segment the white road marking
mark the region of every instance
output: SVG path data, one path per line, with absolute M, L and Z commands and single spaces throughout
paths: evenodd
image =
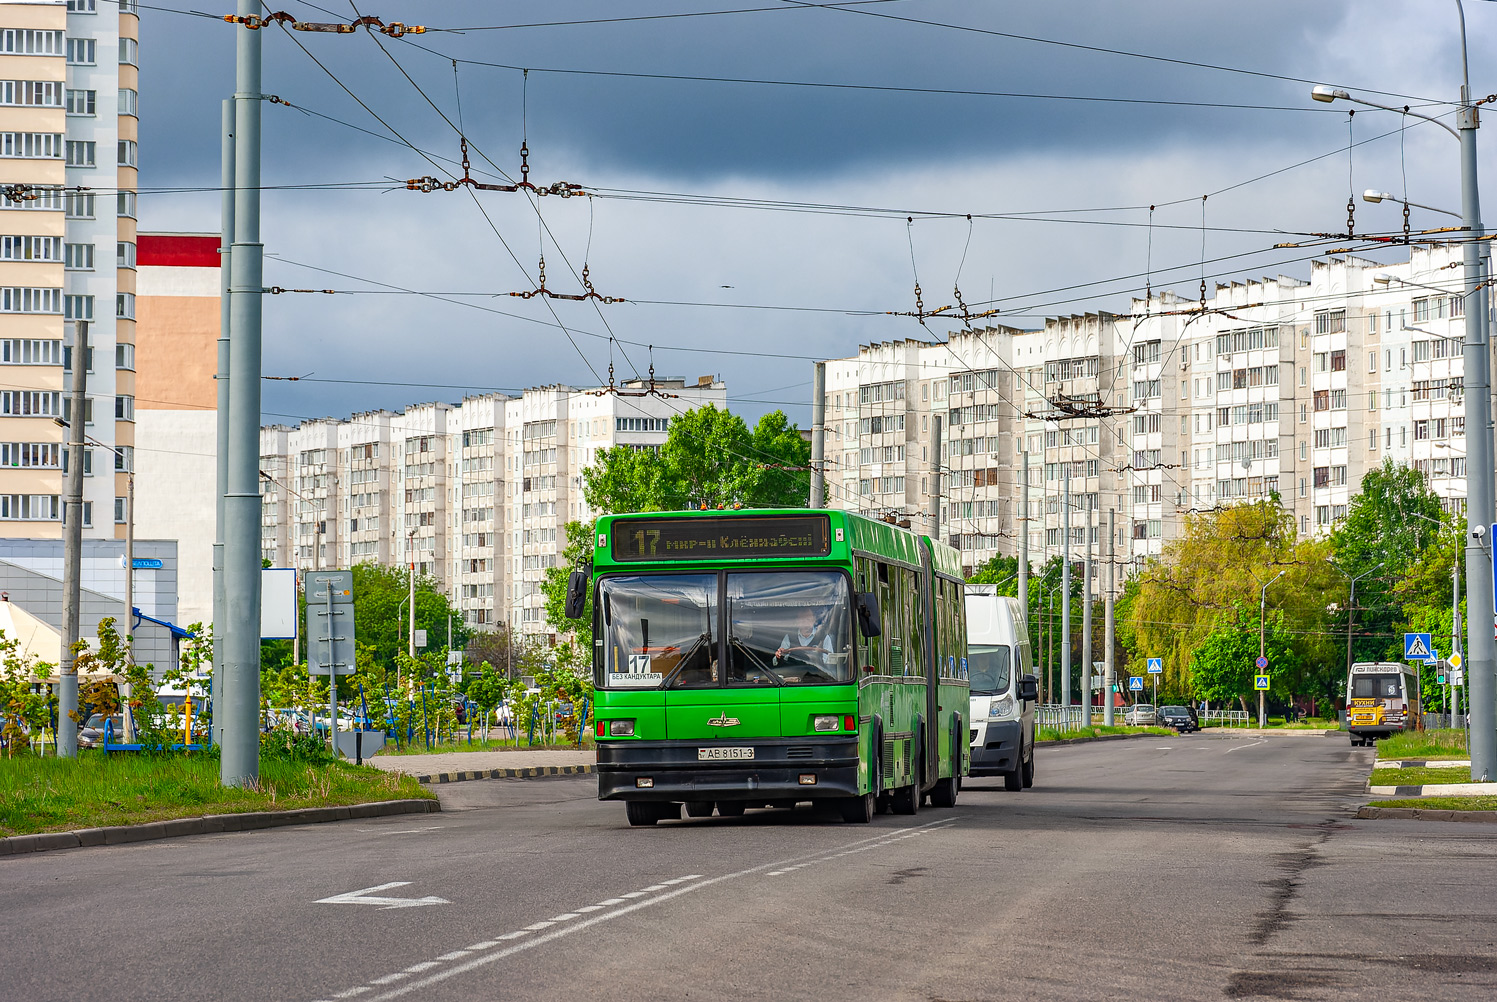
M 474 952 L 489 949 L 496 945 L 495 941 L 490 940 L 474 944 L 466 948 L 463 952 Z
M 438 961 L 426 961 L 417 963 L 410 966 L 405 969 L 405 973 L 420 973 L 424 971 L 440 965 Z
M 544 934 L 474 958 L 400 986 L 372 998 L 367 1002 L 386 1002 L 540 945 L 544 945 L 588 928 L 717 884 L 766 871 L 773 876 L 845 853 L 822 853 L 793 857 L 710 878 L 699 875 L 684 877 L 680 881 L 699 880 L 695 883 L 680 885 L 650 898 L 625 903 L 628 898 L 641 896 L 644 892 L 633 892 L 600 902 L 600 906 L 623 905 L 611 911 L 568 924 Z M 956 819 L 945 819 L 895 833 L 883 833 L 847 844 L 846 852 L 855 852 L 890 844 L 912 834 L 921 834 L 953 825 Z M 516 939 L 556 923 L 545 921 L 496 937 L 496 941 Z M 372 985 L 382 985 L 410 976 L 404 971 L 368 982 Z
M 1229 754 L 1233 752 L 1258 745 L 1267 744 L 1266 739 L 1260 739 L 1245 745 L 1239 745 L 1228 750 L 1223 754 Z
M 450 903 L 447 899 L 430 895 L 419 898 L 399 898 L 375 895 L 375 892 L 409 885 L 410 881 L 394 881 L 317 900 L 315 903 L 376 905 L 384 909 L 415 907 Z
M 445 962 L 458 959 L 469 954 L 472 949 L 487 948 L 496 945 L 493 943 L 484 943 L 478 947 L 460 950 L 455 950 L 435 958 L 436 961 Z
M 632 891 L 619 896 L 624 899 L 631 899 L 644 896 L 644 891 Z
M 580 913 L 589 913 L 595 911 L 601 910 L 603 906 L 601 905 L 588 905 L 579 907 L 575 910 Z
M 550 921 L 557 923 L 570 920 L 579 917 L 579 914 L 575 912 L 569 912 L 553 917 Z
M 333 999 L 345 999 L 354 997 L 372 990 L 366 986 L 360 986 L 355 988 L 338 993 L 332 996 Z
M 525 931 L 537 931 L 548 927 L 557 923 L 548 920 L 542 920 L 525 927 L 524 926 Z

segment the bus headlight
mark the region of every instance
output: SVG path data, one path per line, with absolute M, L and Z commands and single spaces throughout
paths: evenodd
M 813 717 L 813 730 L 817 732 L 834 732 L 839 730 L 840 720 L 838 715 L 826 714 L 828 715 L 817 715 Z
M 635 730 L 635 721 L 631 719 L 629 720 L 614 720 L 610 722 L 609 729 L 609 735 L 613 737 L 630 737 L 634 736 Z
M 1012 712 L 1013 704 L 1011 697 L 1007 696 L 1003 696 L 991 700 L 988 713 L 989 717 L 1001 717 L 1006 716 Z

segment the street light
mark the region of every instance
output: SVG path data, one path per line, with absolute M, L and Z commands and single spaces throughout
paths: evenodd
M 1260 658 L 1265 657 L 1266 592 L 1268 587 L 1286 574 L 1288 570 L 1282 570 L 1261 587 L 1260 592 Z M 1258 689 L 1258 726 L 1261 731 L 1265 726 L 1265 698 L 1263 690 Z
M 1390 193 L 1377 191 L 1376 189 L 1366 189 L 1362 196 L 1363 200 L 1372 203 L 1379 203 L 1385 200 L 1396 202 L 1405 206 L 1418 208 L 1460 218 L 1460 214 L 1455 212 L 1402 199 Z
M 97 447 L 107 450 L 119 458 L 127 476 L 126 533 L 124 563 L 125 576 L 124 587 L 124 612 L 125 649 L 127 661 L 133 664 L 133 585 L 134 501 L 135 497 L 133 463 L 120 449 L 106 444 L 84 432 L 84 439 Z M 126 742 L 132 741 L 134 737 L 133 718 L 127 712 L 124 716 Z M 65 429 L 70 427 L 69 422 L 61 418 L 54 418 L 54 423 Z
M 1478 107 L 1471 101 L 1464 12 L 1461 0 L 1456 0 L 1460 22 L 1463 76 L 1455 129 L 1432 117 L 1405 107 L 1390 107 L 1323 85 L 1313 88 L 1311 98 L 1324 104 L 1340 99 L 1433 122 L 1456 137 L 1460 143 L 1465 314 L 1464 369 L 1466 422 L 1469 458 L 1466 544 L 1465 548 L 1470 678 L 1471 731 L 1470 748 L 1472 782 L 1487 782 L 1497 777 L 1497 648 L 1489 616 L 1494 615 L 1493 584 L 1485 546 L 1487 530 L 1494 523 L 1494 472 L 1490 390 L 1490 362 L 1487 338 L 1487 296 L 1482 278 L 1480 242 L 1483 236 L 1479 198 L 1476 132 L 1479 126 Z
M 1356 576 L 1349 575 L 1332 560 L 1328 557 L 1326 562 L 1350 581 L 1350 591 L 1348 605 L 1347 650 L 1347 678 L 1350 679 L 1351 669 L 1353 661 L 1352 646 L 1352 637 L 1355 606 L 1355 591 L 1356 583 L 1362 578 L 1383 567 L 1385 562 L 1381 561 L 1371 568 Z

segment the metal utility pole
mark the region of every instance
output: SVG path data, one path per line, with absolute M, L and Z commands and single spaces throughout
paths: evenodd
M 125 654 L 129 663 L 134 664 L 133 639 L 134 623 L 133 600 L 135 503 L 135 486 L 132 456 L 127 468 L 126 531 L 124 569 L 124 622 Z M 123 714 L 124 736 L 126 742 L 133 742 L 135 737 L 133 714 Z M 111 447 L 111 451 L 124 458 L 120 451 Z
M 1062 605 L 1061 666 L 1063 690 L 1062 705 L 1071 706 L 1070 600 L 1070 505 L 1069 482 L 1070 462 L 1062 462 L 1063 488 L 1062 520 L 1063 526 Z
M 939 541 L 941 529 L 941 500 L 942 496 L 941 477 L 942 421 L 940 415 L 933 415 L 932 420 L 931 461 L 930 473 L 932 480 L 930 507 L 930 517 L 932 525 L 932 538 Z
M 813 367 L 811 465 L 811 478 L 809 504 L 812 509 L 825 507 L 825 361 L 815 361 Z
M 1459 571 L 1459 563 L 1454 563 L 1452 569 L 1452 654 L 1460 652 Z M 1454 693 L 1454 681 L 1453 672 L 1447 668 L 1446 707 L 1452 729 L 1456 726 L 1454 706 L 1452 697 Z
M 68 463 L 63 531 L 64 554 L 63 567 L 62 647 L 59 665 L 57 738 L 57 752 L 60 757 L 76 757 L 78 728 L 73 718 L 77 712 L 79 689 L 74 649 L 80 638 L 81 566 L 85 448 L 86 391 L 89 346 L 88 321 L 78 320 L 75 325 L 71 372 Z
M 228 475 L 230 386 L 231 270 L 235 198 L 235 147 L 234 142 L 235 110 L 234 99 L 222 101 L 221 178 L 221 232 L 220 255 L 221 301 L 220 332 L 217 340 L 215 537 L 212 568 L 213 578 L 212 614 L 213 638 L 211 694 L 212 742 L 223 746 L 223 715 L 220 701 L 224 693 L 226 609 L 224 573 L 225 505 Z
M 1114 658 L 1115 636 L 1115 625 L 1114 610 L 1116 575 L 1115 552 L 1115 509 L 1109 509 L 1107 558 L 1108 564 L 1108 576 L 1104 618 L 1104 700 L 1103 723 L 1109 727 L 1114 726 L 1115 716 L 1113 692 L 1115 684 L 1115 663 Z
M 221 783 L 237 787 L 258 778 L 259 752 L 260 613 L 261 593 L 259 457 L 262 345 L 263 245 L 260 241 L 260 156 L 262 31 L 237 26 L 234 150 L 234 237 L 231 250 L 230 325 L 230 410 L 226 489 L 224 501 L 224 567 L 225 617 Z M 240 17 L 259 16 L 263 10 L 260 0 L 238 0 Z
M 1093 519 L 1089 496 L 1084 495 L 1088 502 L 1085 518 L 1086 545 L 1084 550 L 1082 648 L 1082 667 L 1081 702 L 1085 709 L 1082 727 L 1090 727 L 1092 723 L 1091 714 L 1092 703 L 1091 688 L 1093 672 L 1092 616 L 1093 594 L 1092 586 L 1093 566 Z
M 1276 576 L 1262 586 L 1260 590 L 1260 658 L 1265 657 L 1266 594 L 1266 590 L 1269 586 L 1287 573 L 1287 571 L 1280 571 Z M 1266 726 L 1265 712 L 1265 695 L 1261 688 L 1258 692 L 1258 726 L 1260 730 Z
M 408 581 L 409 620 L 408 641 L 408 656 L 414 661 L 416 653 L 415 634 L 415 583 L 416 579 L 415 544 L 416 531 L 412 530 L 408 535 L 408 558 L 409 562 Z
M 1029 456 L 1026 450 L 1022 455 L 1022 474 L 1020 507 L 1021 511 L 1018 523 L 1018 538 L 1017 597 L 1025 618 L 1027 632 L 1030 609 L 1028 596 L 1029 590 L 1028 524 L 1030 512 L 1029 491 Z
M 1314 87 L 1311 97 L 1326 103 L 1340 99 L 1424 119 L 1454 133 L 1460 144 L 1465 336 L 1463 348 L 1465 415 L 1467 434 L 1467 530 L 1465 552 L 1466 571 L 1468 704 L 1472 782 L 1497 780 L 1497 660 L 1492 618 L 1495 614 L 1491 566 L 1493 541 L 1488 538 L 1497 514 L 1494 510 L 1495 479 L 1492 425 L 1491 379 L 1488 331 L 1488 292 L 1483 282 L 1481 245 L 1484 234 L 1480 213 L 1477 148 L 1478 108 L 1471 98 L 1464 12 L 1461 0 L 1457 0 L 1461 36 L 1463 79 L 1455 131 L 1437 118 L 1404 108 L 1382 105 L 1327 86 Z

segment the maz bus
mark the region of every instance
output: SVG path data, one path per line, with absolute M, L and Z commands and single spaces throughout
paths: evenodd
M 1419 674 L 1415 667 L 1404 663 L 1357 663 L 1352 665 L 1347 681 L 1346 724 L 1353 745 L 1368 745 L 1397 732 L 1419 728 L 1422 722 Z
M 821 510 L 732 510 L 602 516 L 596 523 L 592 571 L 575 571 L 569 584 L 568 616 L 580 615 L 588 593 L 593 597 L 596 744 L 600 800 L 624 800 L 630 825 L 648 825 L 682 816 L 739 816 L 749 807 L 816 805 L 837 809 L 847 822 L 865 823 L 883 809 L 913 815 L 926 797 L 937 807 L 953 807 L 967 764 L 968 695 L 962 573 L 956 550 L 895 526 L 844 512 Z

